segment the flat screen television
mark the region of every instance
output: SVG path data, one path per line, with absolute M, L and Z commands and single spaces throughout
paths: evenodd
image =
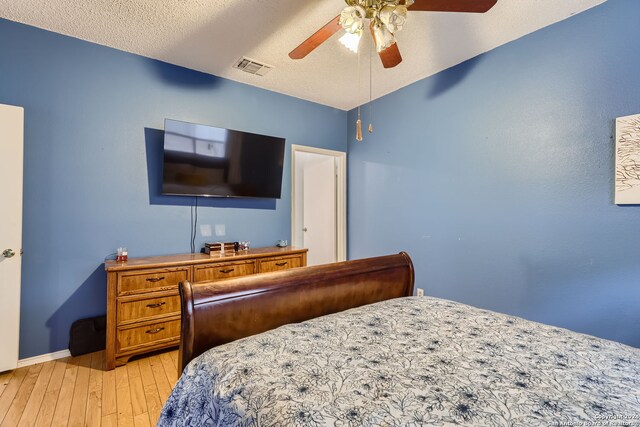
M 281 194 L 285 142 L 284 138 L 274 137 L 168 119 L 165 119 L 164 153 L 162 193 L 168 195 L 182 195 L 212 197 L 280 198 Z

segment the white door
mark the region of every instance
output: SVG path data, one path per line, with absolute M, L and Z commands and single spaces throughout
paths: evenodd
M 0 104 L 0 264 L 0 372 L 16 368 L 18 360 L 19 342 L 21 265 L 22 229 L 23 152 L 24 112 L 22 107 L 9 106 Z
M 308 265 L 316 265 L 336 262 L 336 179 L 335 162 L 334 157 L 310 154 L 311 159 L 307 161 L 303 169 L 303 246 L 308 249 L 307 261 Z

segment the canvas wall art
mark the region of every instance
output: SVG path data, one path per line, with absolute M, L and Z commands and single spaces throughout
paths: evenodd
M 616 118 L 616 145 L 615 190 L 615 204 L 621 205 L 632 204 L 640 204 L 640 114 Z

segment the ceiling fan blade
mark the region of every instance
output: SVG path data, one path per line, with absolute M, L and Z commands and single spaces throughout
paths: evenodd
M 491 9 L 497 2 L 497 0 L 416 0 L 408 9 L 411 11 L 429 11 L 452 12 L 484 13 Z
M 384 68 L 392 68 L 396 66 L 402 62 L 402 58 L 396 42 L 390 46 L 379 53 L 380 58 L 382 62 Z
M 289 57 L 292 59 L 302 59 L 321 44 L 343 27 L 339 24 L 340 14 L 332 20 L 321 28 L 289 53 Z

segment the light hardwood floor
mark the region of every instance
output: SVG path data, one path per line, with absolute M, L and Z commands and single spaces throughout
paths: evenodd
M 155 426 L 162 407 L 177 379 L 177 349 L 131 361 L 126 365 L 110 371 L 104 371 L 104 351 L 81 356 L 67 358 L 21 368 L 0 374 L 0 426 Z

